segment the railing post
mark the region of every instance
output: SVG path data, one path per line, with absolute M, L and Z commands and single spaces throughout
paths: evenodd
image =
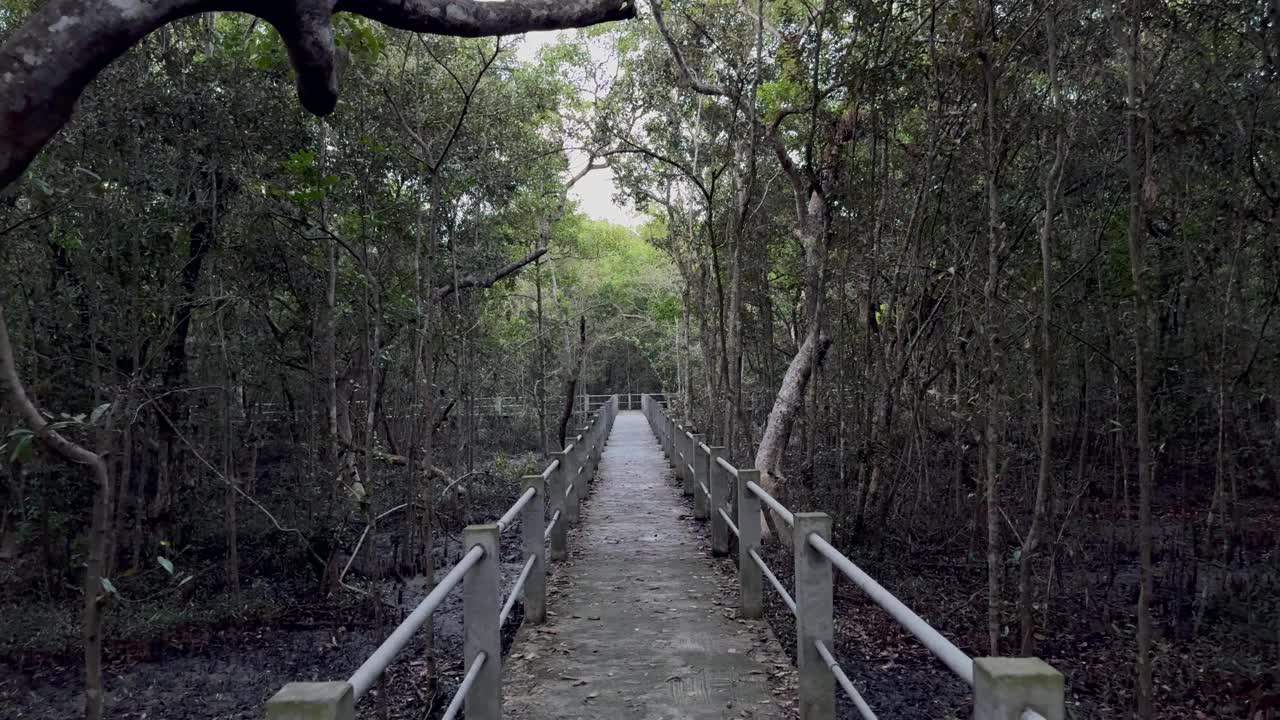
M 606 422 L 603 415 L 599 420 L 597 425 L 593 429 L 591 447 L 591 470 L 589 479 L 593 481 L 597 476 L 600 460 L 604 449 L 605 435 L 603 431 Z
M 738 565 L 740 592 L 739 605 L 740 613 L 743 618 L 753 619 L 762 617 L 762 605 L 763 577 L 760 569 L 751 557 L 750 552 L 759 548 L 762 535 L 760 506 L 758 498 L 746 487 L 748 482 L 759 482 L 760 471 L 739 469 L 737 488 L 738 500 L 739 556 Z
M 607 445 L 609 437 L 608 429 L 611 424 L 612 415 L 617 405 L 618 396 L 613 394 L 607 403 L 601 424 L 602 433 L 601 440 L 601 448 Z
M 681 481 L 682 477 L 679 466 L 683 452 L 683 441 L 682 439 L 683 427 L 680 420 L 676 418 L 672 418 L 671 423 L 671 442 L 672 446 L 671 463 L 673 467 L 677 472 L 676 479 Z
M 725 509 L 727 513 L 730 486 L 729 481 L 729 473 L 722 468 L 717 461 L 725 452 L 725 447 L 710 447 L 711 452 L 708 458 L 708 472 L 710 496 L 708 512 L 711 528 L 712 556 L 727 556 L 729 547 L 729 530 L 724 518 L 718 510 Z
M 710 453 L 701 449 L 703 435 L 695 436 L 694 447 L 694 476 L 693 480 L 694 488 L 694 519 L 704 520 L 708 518 L 709 497 L 701 489 L 705 486 L 709 489 L 709 463 L 711 459 Z
M 584 500 L 587 493 L 588 484 L 594 480 L 596 476 L 601 439 L 597 428 L 593 427 L 589 437 L 587 448 L 587 469 L 584 475 L 584 489 L 579 498 L 580 502 Z
M 1019 720 L 1026 709 L 1033 709 L 1047 720 L 1063 720 L 1065 715 L 1064 676 L 1039 658 L 980 657 L 974 659 L 974 720 Z
M 527 475 L 522 478 L 522 494 L 531 488 L 536 492 L 524 508 L 521 519 L 524 552 L 527 562 L 529 557 L 535 558 L 523 591 L 524 617 L 526 621 L 538 625 L 545 621 L 546 606 L 545 583 L 545 512 L 546 484 L 541 475 Z
M 484 550 L 484 556 L 470 571 L 464 580 L 464 647 L 465 667 L 470 668 L 479 654 L 485 653 L 485 662 L 464 702 L 466 717 L 470 720 L 500 720 L 502 704 L 501 667 L 501 640 L 499 623 L 500 601 L 500 568 L 499 548 L 500 528 L 495 524 L 472 525 L 465 529 L 463 547 L 469 549 L 478 545 Z
M 551 561 L 563 561 L 567 556 L 567 514 L 565 493 L 569 453 L 562 451 L 556 451 L 549 454 L 552 459 L 560 461 L 557 469 L 550 474 L 550 486 L 547 494 L 550 503 L 549 507 L 553 516 L 559 511 L 560 517 L 551 530 Z
M 703 436 L 694 434 L 690 431 L 685 431 L 682 436 L 685 447 L 683 462 L 681 469 L 683 481 L 683 495 L 688 496 L 695 496 L 695 472 L 692 468 L 696 468 L 698 445 Z
M 821 641 L 828 649 L 832 646 L 833 626 L 832 568 L 829 560 L 809 544 L 808 537 L 814 533 L 825 540 L 830 540 L 832 520 L 826 513 L 796 513 L 793 534 L 796 616 L 797 658 L 800 720 L 831 720 L 834 715 L 834 678 L 815 646 L 815 641 Z
M 576 526 L 579 521 L 579 507 L 578 498 L 580 494 L 580 481 L 581 475 L 579 471 L 583 466 L 583 439 L 580 435 L 571 439 L 574 448 L 565 455 L 569 461 L 565 468 L 566 497 L 565 502 L 565 520 L 569 526 Z
M 266 720 L 355 720 L 353 689 L 348 682 L 301 682 L 288 684 L 274 695 L 268 702 L 266 708 Z

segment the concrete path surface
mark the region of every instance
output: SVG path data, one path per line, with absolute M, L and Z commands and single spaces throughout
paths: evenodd
M 744 718 L 780 720 L 793 714 L 782 706 L 789 693 L 774 694 L 777 682 L 790 675 L 790 663 L 763 622 L 737 620 L 735 581 L 716 570 L 700 530 L 689 518 L 689 509 L 641 412 L 629 412 L 618 415 L 578 530 L 570 536 L 571 561 L 553 566 L 547 625 L 527 625 L 520 630 L 504 670 L 504 716 L 534 720 L 654 720 Z

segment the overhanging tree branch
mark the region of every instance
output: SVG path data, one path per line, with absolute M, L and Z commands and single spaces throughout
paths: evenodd
M 507 265 L 488 275 L 480 276 L 469 274 L 459 278 L 458 282 L 439 287 L 436 291 L 437 299 L 442 299 L 456 291 L 469 288 L 490 288 L 499 281 L 517 272 L 540 258 L 547 253 L 547 247 L 540 247 L 522 258 Z
M 99 72 L 150 33 L 167 24 L 200 13 L 223 11 L 248 13 L 269 22 L 280 33 L 297 74 L 300 99 L 305 108 L 318 115 L 332 113 L 338 98 L 337 56 L 331 19 L 335 12 L 358 14 L 398 29 L 442 35 L 476 37 L 588 26 L 608 21 L 635 17 L 635 0 L 534 0 L 491 2 L 472 0 L 161 0 L 102 2 L 98 0 L 49 0 L 12 33 L 0 49 L 0 190 L 16 180 L 39 152 L 67 122 L 80 95 Z

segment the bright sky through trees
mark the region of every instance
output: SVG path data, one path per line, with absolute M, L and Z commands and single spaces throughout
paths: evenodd
M 569 194 L 578 202 L 581 211 L 591 217 L 634 228 L 638 227 L 646 220 L 633 207 L 620 205 L 614 199 L 616 188 L 613 171 L 607 168 L 594 171 L 578 183 Z M 579 34 L 578 30 L 527 33 L 522 39 L 516 55 L 523 62 L 532 62 L 542 48 L 558 40 L 563 34 Z M 580 152 L 570 151 L 569 158 L 570 162 L 569 177 L 577 173 L 588 161 Z

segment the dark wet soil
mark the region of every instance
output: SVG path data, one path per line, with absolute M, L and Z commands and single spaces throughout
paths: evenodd
M 969 717 L 972 703 L 971 691 L 924 648 L 855 588 L 837 578 L 834 601 L 835 630 L 833 654 L 864 700 L 879 717 L 903 720 L 956 720 Z M 765 583 L 765 617 L 792 663 L 795 663 L 796 642 L 794 617 L 770 585 Z M 794 587 L 792 549 L 777 543 L 763 545 L 763 557 L 785 587 Z M 737 593 L 736 544 L 731 536 L 730 557 L 715 560 L 722 580 L 735 598 Z M 861 716 L 846 695 L 837 689 L 837 720 L 860 720 Z M 687 521 L 703 541 L 705 554 L 710 555 L 707 522 L 692 519 L 692 498 L 684 498 L 688 513 Z M 679 494 L 679 483 L 672 474 L 667 481 L 674 493 Z
M 372 622 L 346 623 L 336 621 L 334 612 L 313 608 L 285 621 L 250 629 L 207 630 L 171 640 L 144 661 L 130 662 L 128 644 L 111 645 L 105 657 L 108 718 L 115 720 L 261 720 L 266 700 L 289 681 L 345 680 L 393 629 L 395 621 L 378 628 Z M 380 704 L 386 703 L 389 718 L 423 720 L 443 713 L 462 674 L 461 650 L 463 635 L 461 593 L 455 590 L 433 616 L 439 683 L 430 683 L 423 638 L 406 648 L 384 677 L 384 681 L 357 705 L 357 718 L 377 718 Z M 0 720 L 65 720 L 83 715 L 82 665 L 72 659 L 0 664 Z M 521 570 L 518 522 L 503 536 L 503 594 Z M 405 584 L 403 610 L 406 614 L 427 592 L 420 577 Z M 522 616 L 518 605 L 504 630 L 504 651 Z M 461 549 L 453 542 L 440 576 L 455 564 Z M 401 593 L 397 586 L 388 585 L 383 594 L 393 603 Z

